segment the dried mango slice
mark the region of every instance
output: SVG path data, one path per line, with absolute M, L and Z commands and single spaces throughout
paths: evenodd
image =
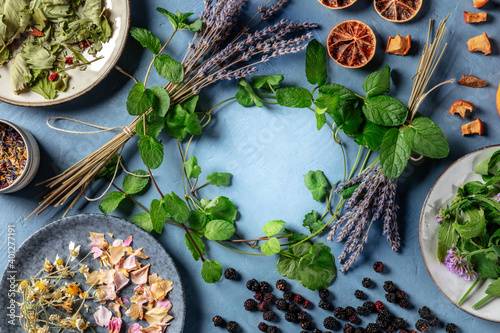
M 470 135 L 474 134 L 483 135 L 484 130 L 483 123 L 479 117 L 477 120 L 470 122 L 466 124 L 461 127 L 462 133 L 465 137 L 465 135 Z
M 472 112 L 473 110 L 473 104 L 469 102 L 462 100 L 458 100 L 452 105 L 449 111 L 449 113 L 453 115 L 458 113 L 464 119 L 467 111 Z
M 488 0 L 473 0 L 474 6 L 475 8 L 479 8 L 483 6 L 490 1 Z
M 472 38 L 467 42 L 468 46 L 468 51 L 471 52 L 479 51 L 484 53 L 484 55 L 492 54 L 491 53 L 491 44 L 488 37 L 487 33 L 483 33 L 483 34 L 476 37 Z
M 411 35 L 406 36 L 408 37 L 403 37 L 398 34 L 394 38 L 390 37 L 389 37 L 386 49 L 386 53 L 390 53 L 398 55 L 405 56 L 409 51 L 411 47 Z
M 486 81 L 477 77 L 473 75 L 466 75 L 464 74 L 458 82 L 459 85 L 461 85 L 474 88 L 481 88 L 486 87 Z
M 485 22 L 487 19 L 487 14 L 486 12 L 476 13 L 471 13 L 464 11 L 464 15 L 465 23 L 469 24 L 474 23 Z

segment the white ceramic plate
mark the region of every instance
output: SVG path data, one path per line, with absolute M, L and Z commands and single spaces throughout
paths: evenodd
M 31 91 L 24 92 L 18 95 L 14 94 L 11 85 L 9 72 L 10 62 L 0 68 L 0 100 L 14 105 L 38 107 L 60 104 L 71 100 L 84 94 L 89 91 L 99 83 L 110 71 L 115 65 L 123 50 L 129 29 L 130 13 L 129 0 L 103 0 L 104 5 L 110 12 L 110 20 L 113 24 L 113 34 L 111 39 L 108 43 L 104 43 L 102 50 L 96 55 L 105 57 L 88 65 L 86 71 L 81 71 L 77 69 L 73 69 L 68 72 L 71 78 L 69 81 L 69 88 L 64 92 L 58 92 L 56 99 L 50 100 L 45 99 L 40 95 Z M 87 59 L 92 59 L 92 56 L 86 56 Z
M 500 299 L 496 299 L 477 310 L 472 310 L 472 305 L 484 297 L 486 288 L 492 281 L 487 281 L 480 283 L 463 303 L 459 307 L 458 302 L 473 283 L 464 280 L 459 276 L 448 271 L 445 265 L 439 262 L 436 255 L 437 249 L 438 227 L 435 216 L 438 212 L 439 208 L 443 208 L 455 198 L 458 188 L 468 181 L 481 180 L 481 177 L 474 172 L 475 166 L 487 158 L 495 151 L 500 149 L 500 145 L 495 145 L 476 150 L 464 156 L 453 163 L 446 169 L 436 181 L 429 192 L 424 204 L 420 217 L 419 236 L 421 251 L 428 272 L 439 290 L 455 305 L 464 311 L 472 315 L 489 321 L 500 322 Z

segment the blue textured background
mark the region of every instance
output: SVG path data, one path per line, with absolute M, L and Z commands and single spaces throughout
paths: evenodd
M 370 25 L 377 35 L 377 52 L 373 61 L 363 69 L 347 70 L 329 60 L 329 81 L 342 84 L 356 92 L 360 92 L 364 76 L 388 63 L 392 68 L 393 85 L 391 94 L 406 103 L 410 95 L 412 80 L 427 33 L 428 19 L 440 20 L 451 12 L 448 37 L 449 49 L 431 84 L 454 78 L 459 79 L 462 74 L 474 74 L 487 80 L 488 86 L 482 90 L 450 85 L 443 87 L 429 97 L 419 111 L 431 117 L 442 127 L 450 142 L 451 152 L 447 159 L 410 165 L 400 180 L 398 195 L 403 246 L 398 254 L 393 254 L 377 226 L 371 230 L 369 244 L 351 272 L 337 277 L 330 289 L 334 296 L 332 303 L 336 306 L 359 305 L 352 295 L 364 276 L 373 277 L 379 288 L 367 291 L 372 300 L 384 298 L 381 286 L 385 280 L 392 280 L 407 293 L 414 308 L 407 312 L 389 304 L 390 309 L 413 324 L 417 319 L 416 308 L 427 304 L 444 323 L 455 322 L 465 332 L 498 332 L 500 325 L 474 318 L 455 307 L 440 293 L 431 280 L 422 261 L 418 240 L 418 224 L 421 207 L 431 184 L 453 160 L 474 149 L 498 142 L 500 134 L 495 129 L 499 121 L 494 98 L 500 77 L 499 44 L 499 2 L 493 0 L 482 8 L 489 13 L 488 23 L 467 26 L 463 20 L 462 10 L 474 11 L 471 0 L 446 1 L 426 0 L 420 13 L 413 21 L 403 24 L 387 23 L 374 10 L 371 0 L 359 0 L 350 8 L 338 11 L 328 10 L 314 0 L 292 0 L 281 14 L 294 20 L 309 20 L 321 23 L 321 29 L 314 31 L 315 37 L 325 44 L 330 28 L 345 19 L 358 19 Z M 341 154 L 326 128 L 318 133 L 314 117 L 309 111 L 276 107 L 244 109 L 234 102 L 217 110 L 212 122 L 201 137 L 193 142 L 190 152 L 196 155 L 205 175 L 213 171 L 225 171 L 233 173 L 232 185 L 227 188 L 207 187 L 201 191 L 203 197 L 227 196 L 235 202 L 239 211 L 238 232 L 248 238 L 258 236 L 262 225 L 272 219 L 283 219 L 300 231 L 303 216 L 312 210 L 323 211 L 324 206 L 313 201 L 310 194 L 303 184 L 303 175 L 310 170 L 323 170 L 332 184 L 342 177 Z M 0 103 L 0 117 L 24 126 L 37 138 L 41 149 L 42 163 L 34 183 L 45 179 L 66 168 L 110 139 L 113 134 L 77 135 L 55 132 L 44 124 L 50 116 L 66 116 L 105 126 L 127 125 L 131 118 L 125 111 L 125 101 L 132 82 L 114 70 L 110 75 L 92 91 L 79 99 L 60 106 L 33 109 Z M 237 320 L 246 332 L 256 332 L 261 313 L 245 313 L 242 304 L 252 294 L 244 288 L 244 281 L 253 278 L 274 283 L 280 276 L 274 269 L 276 258 L 250 257 L 231 252 L 215 244 L 207 244 L 208 258 L 220 261 L 224 267 L 232 266 L 240 272 L 243 282 L 223 281 L 214 285 L 205 285 L 200 276 L 200 262 L 195 262 L 185 247 L 183 230 L 167 225 L 159 240 L 176 261 L 185 284 L 188 311 L 185 332 L 223 332 L 211 324 L 211 317 L 218 314 L 229 320 Z M 3 268 L 6 262 L 7 224 L 16 224 L 16 240 L 18 244 L 42 226 L 60 217 L 63 210 L 51 209 L 24 222 L 24 218 L 38 205 L 35 197 L 42 190 L 32 185 L 22 191 L 0 196 L 0 263 Z M 163 16 L 155 12 L 157 5 L 172 10 L 199 12 L 203 6 L 200 0 L 176 0 L 162 1 L 132 1 L 131 25 L 150 29 L 164 41 L 173 30 Z M 166 157 L 163 166 L 154 172 L 164 192 L 181 192 L 180 161 L 175 142 L 163 136 Z M 296 54 L 273 61 L 262 67 L 260 73 L 284 73 L 287 84 L 311 87 L 304 79 L 304 54 Z M 479 117 L 486 123 L 485 136 L 461 137 L 460 126 L 468 121 L 448 114 L 449 107 L 456 99 L 465 99 L 477 105 L 472 119 Z M 134 40 L 129 40 L 118 65 L 139 78 L 143 77 L 151 58 Z M 236 93 L 236 82 L 222 82 L 202 93 L 201 104 L 205 109 Z M 412 50 L 407 57 L 384 54 L 387 37 L 412 34 Z M 486 57 L 479 53 L 468 54 L 466 40 L 486 31 L 492 40 L 493 54 Z M 182 32 L 166 51 L 177 58 L 183 55 L 191 32 Z M 133 139 L 125 153 L 126 165 L 131 171 L 142 167 Z M 81 201 L 71 213 L 98 212 L 98 204 Z M 317 293 L 308 291 L 293 280 L 293 290 L 318 303 Z M 377 276 L 370 266 L 376 259 L 387 263 L 388 272 Z M 283 332 L 299 332 L 300 328 L 280 318 L 278 325 Z M 315 323 L 320 324 L 328 313 L 313 306 L 311 312 Z M 127 218 L 140 211 L 136 208 L 122 207 L 114 214 Z M 358 149 L 346 138 L 349 160 L 352 165 Z M 245 11 L 246 16 L 253 12 L 260 1 L 249 1 Z M 151 190 L 139 200 L 147 204 L 156 194 Z M 150 85 L 164 82 L 154 73 L 150 79 Z M 333 253 L 338 256 L 341 246 L 332 242 Z M 77 130 L 82 127 L 64 123 L 65 128 Z M 445 332 L 442 325 L 436 331 Z M 363 325 L 369 321 L 363 317 Z

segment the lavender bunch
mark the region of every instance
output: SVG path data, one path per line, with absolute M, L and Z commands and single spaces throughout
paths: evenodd
M 384 175 L 379 167 L 375 168 L 371 167 L 367 171 L 360 174 L 349 181 L 338 186 L 335 191 L 338 195 L 344 190 L 354 185 L 358 185 L 351 197 L 346 202 L 344 208 L 345 214 L 334 222 L 328 235 L 328 240 L 332 241 L 337 233 L 337 242 L 345 242 L 343 251 L 338 258 L 343 265 L 340 269 L 341 272 L 346 272 L 357 259 L 364 246 L 368 239 L 368 234 L 373 222 L 380 220 L 383 222 L 383 232 L 394 252 L 398 250 L 400 246 L 400 238 L 397 223 L 397 213 L 398 207 L 395 202 L 395 197 L 397 184 L 395 179 L 390 179 Z

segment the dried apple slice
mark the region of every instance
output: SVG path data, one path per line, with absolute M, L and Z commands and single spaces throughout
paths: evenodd
M 484 132 L 483 122 L 478 118 L 477 120 L 470 122 L 466 124 L 461 127 L 462 133 L 464 136 L 467 135 L 477 134 L 482 136 Z
M 475 13 L 471 13 L 464 11 L 464 19 L 467 24 L 475 23 L 484 22 L 487 20 L 487 13 L 485 12 Z
M 483 34 L 473 38 L 469 39 L 467 43 L 468 45 L 468 51 L 471 52 L 479 51 L 484 53 L 484 55 L 492 54 L 491 53 L 491 46 L 487 33 L 483 33 Z
M 464 119 L 467 111 L 472 112 L 474 107 L 473 103 L 468 102 L 463 100 L 457 100 L 450 108 L 449 113 L 453 115 L 458 113 Z
M 474 6 L 475 8 L 479 8 L 483 6 L 490 1 L 488 0 L 473 0 Z
M 386 49 L 386 53 L 390 53 L 398 55 L 405 56 L 409 51 L 411 47 L 411 35 L 406 36 L 408 37 L 403 37 L 398 34 L 394 38 L 390 37 L 389 37 Z

